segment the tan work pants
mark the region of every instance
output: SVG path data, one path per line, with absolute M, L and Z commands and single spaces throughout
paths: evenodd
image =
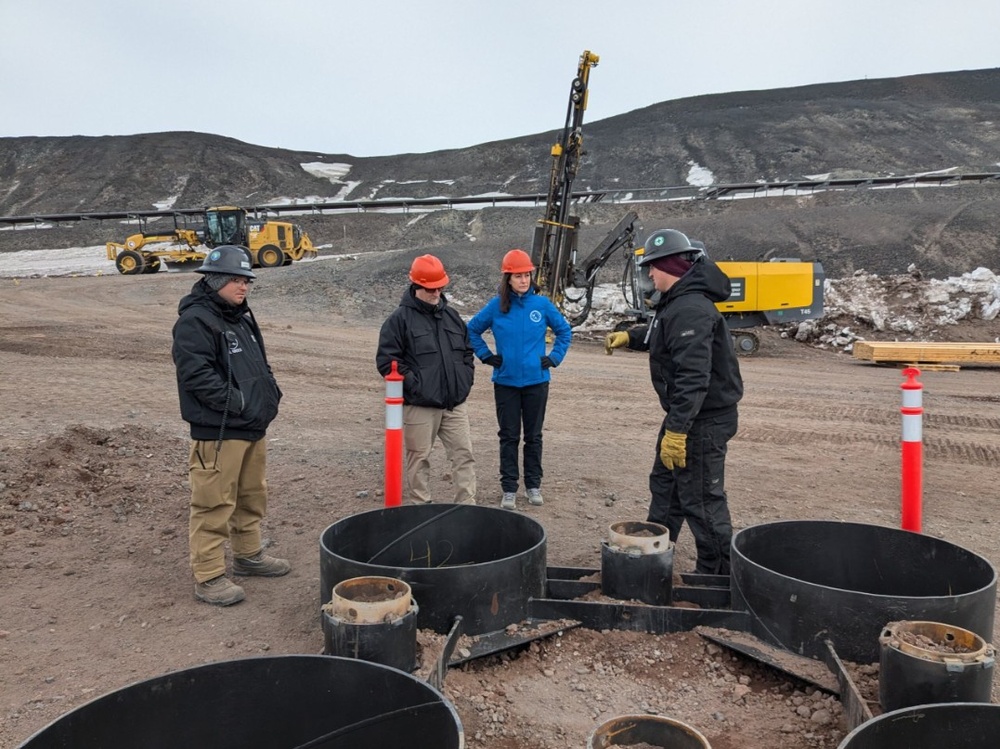
M 455 503 L 475 504 L 476 490 L 475 461 L 472 453 L 471 434 L 467 405 L 463 403 L 451 410 L 407 405 L 403 406 L 403 418 L 405 465 L 405 474 L 411 497 L 417 501 L 430 502 L 431 498 L 428 486 L 430 475 L 430 457 L 436 438 L 440 438 L 452 467 L 452 475 L 455 488 Z
M 243 558 L 255 555 L 262 547 L 260 525 L 266 511 L 267 500 L 266 465 L 266 443 L 264 439 L 253 441 L 225 439 L 216 453 L 216 441 L 192 441 L 189 456 L 189 477 L 191 488 L 189 535 L 190 563 L 197 583 L 204 582 L 226 573 L 224 542 L 229 539 L 234 556 Z

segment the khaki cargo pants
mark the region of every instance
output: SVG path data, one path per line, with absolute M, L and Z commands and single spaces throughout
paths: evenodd
M 262 548 L 260 525 L 266 511 L 267 500 L 266 465 L 266 439 L 254 441 L 225 439 L 216 453 L 216 441 L 192 441 L 189 454 L 189 477 L 191 488 L 189 535 L 190 563 L 197 583 L 204 582 L 226 573 L 224 542 L 229 539 L 234 557 L 250 557 Z
M 452 468 L 452 480 L 455 487 L 454 503 L 475 504 L 476 490 L 475 461 L 472 453 L 471 434 L 467 405 L 463 403 L 451 410 L 408 405 L 403 406 L 403 427 L 406 479 L 412 499 L 422 502 L 432 502 L 429 489 L 430 469 L 430 457 L 436 438 L 440 439 Z

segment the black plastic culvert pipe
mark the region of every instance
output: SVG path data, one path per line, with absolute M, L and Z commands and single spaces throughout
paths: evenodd
M 733 537 L 731 582 L 732 608 L 749 612 L 752 633 L 763 640 L 802 655 L 825 659 L 824 641 L 830 639 L 841 658 L 865 664 L 879 661 L 879 636 L 886 623 L 897 620 L 926 620 L 951 624 L 972 631 L 990 642 L 993 634 L 997 576 L 989 561 L 963 548 L 934 537 L 888 527 L 847 522 L 810 520 L 777 522 L 748 527 Z
M 294 655 L 230 660 L 182 670 L 119 689 L 74 709 L 29 738 L 19 749 L 64 749 L 68 747 L 99 747 L 103 749 L 174 749 L 182 747 L 297 749 L 305 746 L 327 749 L 381 749 L 388 746 L 405 746 L 409 749 L 461 749 L 465 743 L 460 720 L 452 705 L 431 685 L 397 669 L 360 660 L 324 656 Z
M 544 596 L 546 581 L 546 535 L 543 526 L 527 516 L 506 510 L 469 505 L 427 504 L 380 509 L 350 516 L 327 527 L 320 536 L 321 604 L 331 600 L 333 586 L 346 579 L 367 576 L 384 576 L 407 582 L 419 607 L 417 626 L 443 634 L 448 632 L 456 616 L 462 616 L 464 634 L 474 635 L 497 631 L 528 618 L 528 600 Z
M 977 703 L 943 703 L 910 707 L 886 713 L 862 724 L 845 737 L 837 749 L 980 749 L 997 746 L 997 737 L 1000 733 L 1000 705 Z

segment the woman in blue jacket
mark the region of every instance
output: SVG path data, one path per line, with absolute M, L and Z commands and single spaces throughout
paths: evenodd
M 523 458 L 524 482 L 528 503 L 542 506 L 542 431 L 548 395 L 550 369 L 559 365 L 566 355 L 572 336 L 569 324 L 551 301 L 538 293 L 530 277 L 534 267 L 528 254 L 519 249 L 513 249 L 504 256 L 501 267 L 502 275 L 498 296 L 494 297 L 467 324 L 476 357 L 493 368 L 492 377 L 499 430 L 501 483 L 503 494 L 501 508 L 514 510 L 518 485 L 518 447 L 523 426 Z M 492 352 L 482 336 L 487 329 L 492 331 L 496 352 Z M 555 344 L 547 353 L 546 334 L 549 327 L 555 333 Z

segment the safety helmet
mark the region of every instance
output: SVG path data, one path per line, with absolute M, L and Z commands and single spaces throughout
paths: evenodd
M 516 274 L 532 272 L 535 268 L 530 257 L 527 253 L 520 249 L 513 249 L 506 253 L 502 261 L 501 270 L 504 273 Z
M 422 287 L 430 289 L 436 289 L 446 287 L 450 280 L 440 259 L 429 254 L 416 257 L 411 264 L 409 275 L 411 282 Z
M 202 265 L 194 271 L 205 274 L 214 273 L 241 276 L 253 279 L 257 276 L 251 271 L 252 261 L 249 251 L 242 247 L 234 245 L 221 245 L 211 250 L 205 257 Z
M 648 264 L 655 260 L 674 255 L 680 255 L 686 253 L 693 253 L 685 259 L 693 260 L 704 251 L 694 246 L 686 235 L 679 231 L 671 229 L 660 229 L 653 232 L 645 241 L 643 254 L 638 263 L 640 266 Z

